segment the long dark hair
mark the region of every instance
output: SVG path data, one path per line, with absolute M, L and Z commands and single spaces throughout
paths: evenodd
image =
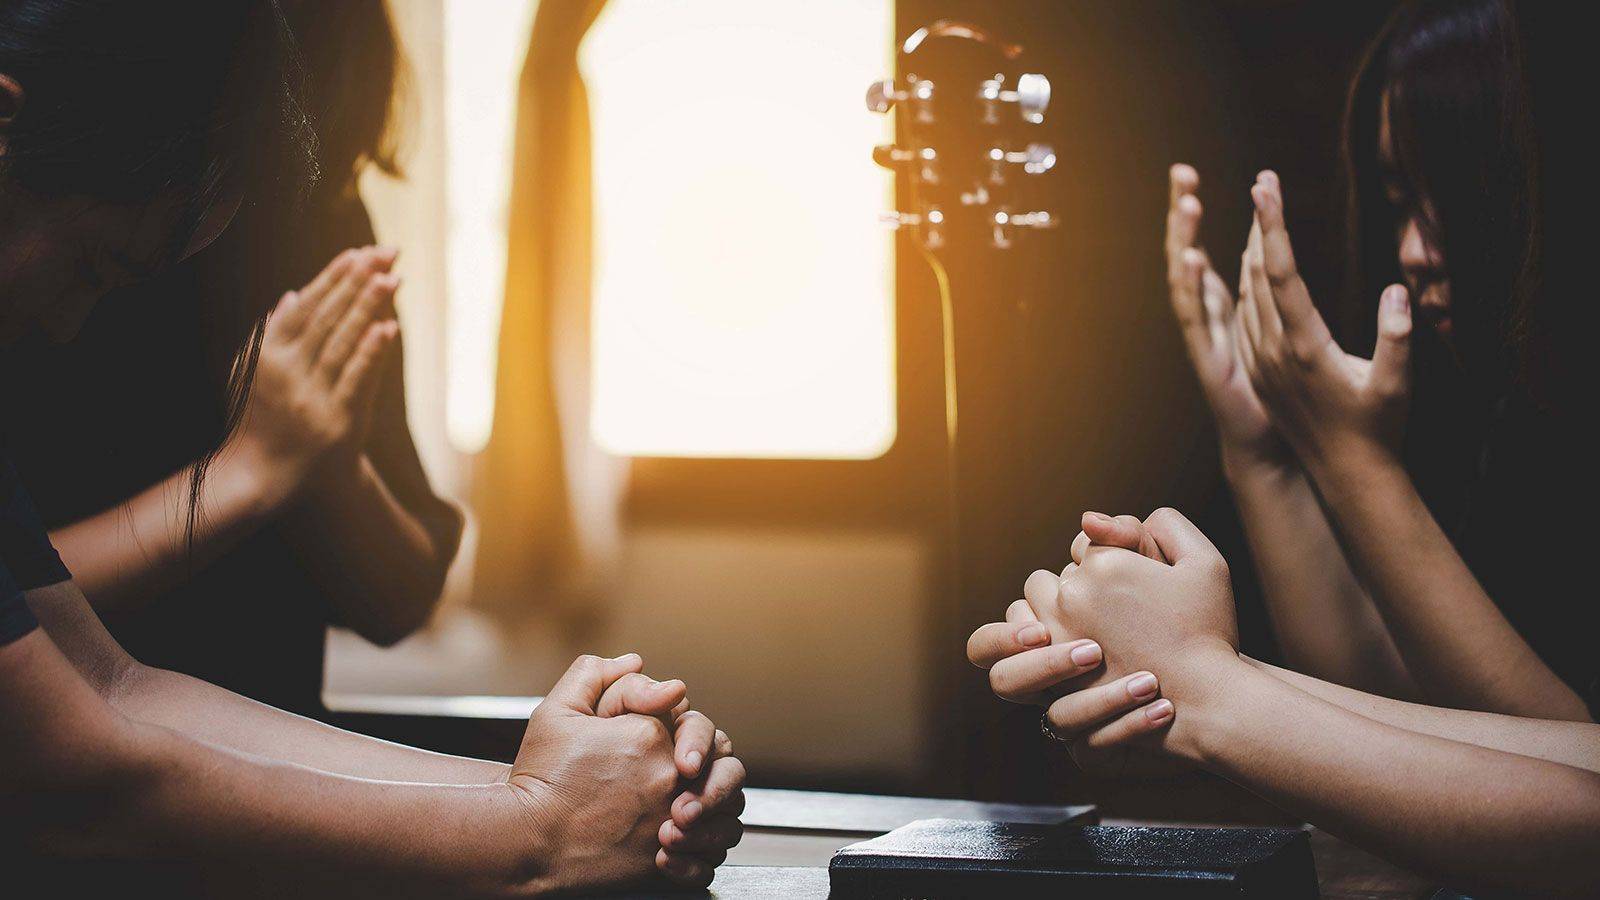
M 1513 8 L 1506 0 L 1417 0 L 1398 9 L 1369 50 L 1354 81 L 1346 110 L 1344 148 L 1348 194 L 1350 280 L 1344 327 L 1354 346 L 1370 348 L 1378 298 L 1384 285 L 1400 280 L 1396 248 L 1403 218 L 1416 213 L 1427 241 L 1442 254 L 1449 282 L 1456 346 L 1470 385 L 1487 401 L 1513 389 L 1538 390 L 1536 367 L 1541 359 L 1541 174 L 1522 42 Z M 1414 196 L 1417 210 L 1396 210 L 1386 201 L 1378 152 L 1379 128 L 1385 102 L 1395 163 Z
M 273 172 L 275 191 L 302 197 L 318 175 L 317 142 L 301 97 L 303 75 L 289 27 L 277 0 L 9 0 L 0 5 L 0 71 L 22 86 L 23 103 L 4 130 L 4 153 L 0 155 L 0 187 L 46 196 L 84 196 L 103 203 L 141 207 L 160 202 L 176 202 L 180 215 L 166 237 L 163 264 L 173 262 L 209 213 L 252 173 Z M 253 334 L 229 382 L 228 430 L 237 423 L 253 374 L 260 334 Z M 203 456 L 192 469 L 186 533 L 191 548 L 200 511 L 197 500 L 214 452 Z
M 21 85 L 25 100 L 4 131 L 4 153 L 0 155 L 0 185 L 44 195 L 78 195 L 109 203 L 136 206 L 175 201 L 182 214 L 167 243 L 180 250 L 207 213 L 241 174 L 269 162 L 299 185 L 315 177 L 315 139 L 299 98 L 299 76 L 292 42 L 282 12 L 272 0 L 10 0 L 0 5 L 0 70 Z

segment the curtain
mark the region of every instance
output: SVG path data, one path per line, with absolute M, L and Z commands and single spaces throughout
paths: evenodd
M 508 228 L 507 267 L 491 438 L 474 472 L 474 503 L 480 527 L 473 591 L 478 606 L 509 612 L 533 604 L 562 606 L 592 599 L 618 549 L 617 511 L 628 464 L 599 452 L 589 438 L 590 287 L 592 216 L 588 99 L 577 63 L 578 46 L 604 6 L 606 0 L 549 0 L 539 3 L 518 87 Z

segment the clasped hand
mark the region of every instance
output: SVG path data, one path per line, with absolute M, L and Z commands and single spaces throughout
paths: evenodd
M 1187 696 L 1197 700 L 1212 687 L 1207 676 L 1224 660 L 1237 657 L 1238 638 L 1228 568 L 1220 553 L 1190 521 L 1172 509 L 1160 509 L 1145 521 L 1086 513 L 1083 531 L 1072 544 L 1072 560 L 1059 575 L 1040 569 L 1024 585 L 1025 598 L 1010 605 L 1006 621 L 982 626 L 969 638 L 968 655 L 973 663 L 989 670 L 992 690 L 1006 700 L 1047 705 L 1046 720 L 1083 769 L 1099 774 L 1161 774 L 1182 770 L 1184 758 L 1192 758 L 1190 743 L 1169 733 Z
M 533 713 L 507 783 L 527 804 L 532 832 L 544 835 L 547 854 L 540 862 L 561 888 L 633 882 L 656 871 L 681 884 L 703 888 L 743 834 L 737 817 L 743 810 L 745 769 L 732 752 L 731 740 L 704 715 L 690 709 L 683 681 L 656 681 L 641 674 L 642 661 L 636 653 L 610 659 L 587 655 L 576 660 Z M 582 882 L 566 881 L 574 873 L 581 873 Z

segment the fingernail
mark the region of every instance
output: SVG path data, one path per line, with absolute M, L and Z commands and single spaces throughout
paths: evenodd
M 1105 523 L 1111 521 L 1110 517 L 1101 513 L 1090 511 L 1085 513 L 1085 518 L 1096 522 Z
M 638 658 L 638 654 L 633 652 L 629 652 L 613 658 L 613 661 L 618 662 L 625 662 L 636 659 Z
M 685 804 L 683 808 L 683 815 L 686 822 L 691 823 L 695 821 L 702 811 L 702 805 L 700 801 L 696 800 L 692 800 Z
M 703 760 L 703 756 L 701 752 L 697 751 L 691 751 L 686 755 L 685 760 L 693 771 L 698 771 Z
M 1037 646 L 1046 643 L 1049 639 L 1048 630 L 1040 623 L 1031 623 L 1020 629 L 1017 633 L 1018 641 L 1026 646 Z
M 1145 715 L 1150 723 L 1160 723 L 1170 718 L 1173 714 L 1173 705 L 1169 700 L 1163 699 L 1151 704 L 1145 708 Z
M 1073 648 L 1070 652 L 1070 657 L 1073 663 L 1079 666 L 1085 667 L 1098 664 L 1102 659 L 1102 649 L 1097 643 L 1091 642 Z
M 1133 698 L 1138 699 L 1153 695 L 1157 689 L 1158 682 L 1156 677 L 1149 673 L 1143 673 L 1131 678 L 1127 685 L 1128 692 Z

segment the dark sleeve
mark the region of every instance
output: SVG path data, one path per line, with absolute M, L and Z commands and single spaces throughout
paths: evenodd
M 407 417 L 403 373 L 404 367 L 403 334 L 397 341 L 394 356 L 384 374 L 375 403 L 374 416 L 366 447 L 368 457 L 395 498 L 419 520 L 437 545 L 452 547 L 458 541 L 463 522 L 462 515 L 454 505 L 436 494 L 422 465 L 412 438 Z
M 26 591 L 68 580 L 70 575 L 53 547 L 32 503 L 19 481 L 9 460 L 0 456 L 0 646 L 27 634 L 37 625 L 22 596 Z

